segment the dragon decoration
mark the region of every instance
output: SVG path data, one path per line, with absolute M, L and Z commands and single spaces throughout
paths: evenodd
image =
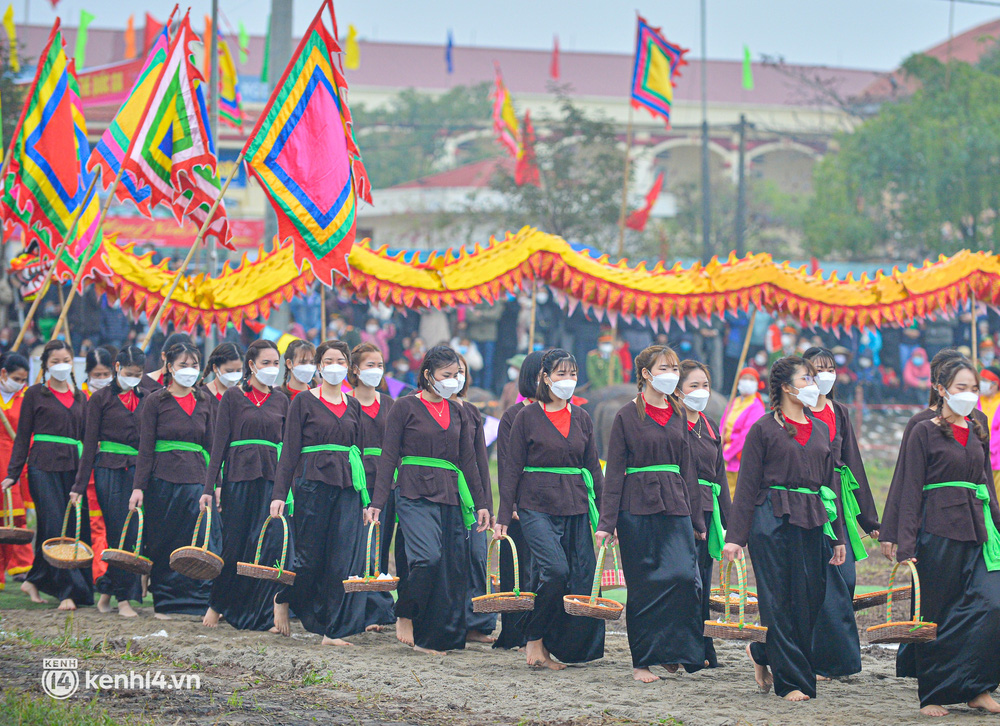
M 385 303 L 401 309 L 440 308 L 494 301 L 536 279 L 549 285 L 560 304 L 570 312 L 579 307 L 598 318 L 637 320 L 657 326 L 660 322 L 704 319 L 754 307 L 792 316 L 804 325 L 838 328 L 907 324 L 924 317 L 952 314 L 972 296 L 988 304 L 1000 303 L 1000 257 L 989 253 L 964 251 L 915 268 L 852 278 L 825 277 L 773 261 L 770 255 L 761 253 L 691 267 L 616 263 L 556 236 L 527 227 L 485 246 L 419 255 L 373 247 L 368 240 L 355 244 L 349 255 L 350 277 L 342 289 L 360 299 Z M 261 246 L 254 261 L 245 255 L 236 268 L 227 263 L 218 277 L 184 276 L 161 321 L 186 331 L 198 327 L 255 324 L 283 303 L 306 291 L 316 282 L 308 267 L 300 273 L 295 264 L 290 243 L 266 251 Z M 108 275 L 97 275 L 93 285 L 133 315 L 154 315 L 175 276 L 165 261 L 154 265 L 151 252 L 139 256 L 132 246 L 105 243 Z M 45 269 L 35 256 L 23 255 L 11 265 L 24 296 L 37 292 L 37 280 Z

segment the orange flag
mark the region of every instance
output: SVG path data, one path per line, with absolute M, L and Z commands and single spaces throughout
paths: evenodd
M 206 15 L 204 18 L 205 24 L 205 31 L 202 38 L 204 47 L 204 58 L 202 72 L 207 80 L 211 72 L 211 42 L 213 26 L 210 16 Z
M 131 14 L 128 19 L 124 37 L 125 45 L 125 58 L 134 58 L 136 55 L 134 19 L 134 14 Z

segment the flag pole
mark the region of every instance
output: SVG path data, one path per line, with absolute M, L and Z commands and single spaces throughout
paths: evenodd
M 633 108 L 630 102 L 627 128 L 623 186 L 619 225 L 618 256 L 624 258 L 624 242 L 626 225 L 627 203 L 627 199 L 630 165 L 630 156 L 633 134 Z
M 62 240 L 55 252 L 52 263 L 47 272 L 39 291 L 36 296 L 14 343 L 10 349 L 17 350 L 32 322 L 41 301 L 47 293 L 51 280 L 56 268 L 56 262 L 68 244 L 69 238 L 76 236 L 75 228 L 84 208 L 85 204 L 81 204 L 75 212 L 75 216 L 69 226 L 70 234 Z M 94 174 L 92 181 L 84 197 L 85 201 L 89 198 L 97 182 L 97 174 Z
M 57 288 L 60 305 L 61 307 L 65 307 L 65 301 L 62 283 L 60 283 Z M 65 339 L 66 337 L 66 342 L 69 346 L 72 351 L 73 345 L 71 336 L 67 325 Z
M 536 327 L 537 295 L 537 289 L 538 281 L 533 278 L 532 294 L 531 299 L 530 317 L 529 338 L 528 353 L 533 352 L 535 339 Z
M 738 363 L 727 406 L 734 400 L 737 392 L 739 378 L 739 374 L 745 365 L 749 347 L 754 329 L 757 312 L 757 308 L 755 307 L 750 318 L 747 331 Z M 720 437 L 723 448 L 726 446 L 725 438 L 724 427 L 720 422 Z
M 321 324 L 320 339 L 321 341 L 326 340 L 327 330 L 326 292 L 326 286 L 317 280 L 320 288 L 321 298 Z
M 213 220 L 214 215 L 220 204 L 232 180 L 237 173 L 244 158 L 244 151 L 241 150 L 231 171 L 220 191 L 218 196 L 212 204 L 200 229 L 185 258 L 177 272 L 173 281 L 154 318 L 150 323 L 149 328 L 139 347 L 144 350 L 149 344 L 158 326 L 163 314 L 171 300 L 186 270 Z
M 971 326 L 972 360 L 974 366 L 978 366 L 978 334 L 976 316 L 976 294 L 974 288 L 971 292 Z

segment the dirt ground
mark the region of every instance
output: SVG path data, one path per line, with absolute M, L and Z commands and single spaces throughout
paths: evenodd
M 41 694 L 42 657 L 77 657 L 80 670 L 113 674 L 161 670 L 165 675 L 199 674 L 201 690 L 153 691 L 79 691 L 70 699 L 95 699 L 112 717 L 137 719 L 154 724 L 303 724 L 307 723 L 422 724 L 653 724 L 720 725 L 753 724 L 903 724 L 927 722 L 917 715 L 916 683 L 894 678 L 894 654 L 888 650 L 863 648 L 863 673 L 846 680 L 820 684 L 819 698 L 804 704 L 788 704 L 772 694 L 757 694 L 745 652 L 740 645 L 717 641 L 722 667 L 690 675 L 681 672 L 649 686 L 633 682 L 623 620 L 610 626 L 604 660 L 559 672 L 534 672 L 525 667 L 523 655 L 478 645 L 440 658 L 417 654 L 399 644 L 392 633 L 356 635 L 353 648 L 323 647 L 296 622 L 290 639 L 265 633 L 239 632 L 224 624 L 213 630 L 202 627 L 197 618 L 181 617 L 171 621 L 156 621 L 148 607 L 133 621 L 87 609 L 69 616 L 54 610 L 8 610 L 0 621 L 0 680 L 4 687 Z M 934 723 L 980 724 L 988 721 L 980 713 L 956 707 L 951 717 Z

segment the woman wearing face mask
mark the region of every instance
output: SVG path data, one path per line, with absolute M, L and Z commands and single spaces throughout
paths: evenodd
M 678 356 L 667 346 L 650 346 L 634 359 L 638 395 L 617 412 L 609 440 L 605 486 L 601 506 L 602 515 L 596 534 L 598 544 L 613 541 L 616 530 L 621 550 L 621 562 L 628 588 L 626 616 L 634 679 L 647 684 L 661 679 L 649 669 L 657 665 L 675 673 L 682 664 L 689 673 L 704 668 L 705 652 L 703 635 L 702 592 L 696 541 L 705 538 L 704 516 L 696 463 L 692 455 L 686 419 L 673 398 L 680 376 Z
M 613 385 L 623 384 L 624 380 L 623 366 L 620 358 L 615 353 L 614 336 L 610 333 L 599 336 L 597 349 L 589 352 L 586 361 L 586 367 L 591 391 Z
M 910 390 L 911 402 L 919 403 L 931 386 L 931 373 L 925 350 L 921 347 L 916 347 L 906 362 L 903 369 L 903 383 Z
M 283 356 L 284 362 L 284 379 L 280 389 L 288 398 L 291 403 L 298 394 L 311 388 L 315 382 L 317 368 L 313 361 L 316 350 L 312 344 L 304 340 L 295 340 L 288 345 Z
M 314 360 L 323 381 L 320 386 L 296 397 L 287 413 L 282 450 L 271 498 L 271 515 L 283 514 L 290 486 L 294 494 L 295 581 L 292 586 L 282 588 L 275 597 L 274 618 L 276 628 L 282 635 L 289 635 L 289 603 L 307 631 L 322 635 L 322 645 L 350 645 L 344 638 L 366 630 L 367 593 L 345 593 L 341 581 L 364 573 L 365 541 L 361 509 L 369 502 L 361 453 L 366 446 L 361 405 L 357 399 L 345 395 L 340 388 L 351 366 L 350 351 L 344 341 L 326 341 L 318 347 Z
M 531 584 L 521 586 L 536 593 L 535 606 L 526 623 L 526 654 L 528 666 L 564 670 L 564 663 L 580 663 L 600 659 L 604 653 L 604 621 L 573 617 L 564 612 L 563 597 L 568 594 L 590 592 L 596 564 L 591 531 L 598 528 L 598 505 L 601 500 L 604 478 L 597 455 L 597 450 L 591 417 L 581 408 L 570 404 L 577 382 L 577 365 L 573 356 L 563 349 L 553 349 L 544 355 L 534 403 L 526 406 L 517 414 L 509 437 L 507 458 L 500 484 L 500 505 L 494 537 L 500 537 L 507 533 L 515 508 L 532 558 Z
M 352 364 L 347 379 L 352 388 L 351 394 L 360 403 L 363 414 L 361 419 L 365 442 L 363 455 L 366 483 L 369 497 L 373 497 L 378 458 L 381 454 L 386 422 L 394 401 L 388 394 L 384 378 L 384 358 L 378 346 L 372 343 L 362 343 L 351 351 Z M 368 596 L 365 621 L 367 630 L 380 632 L 383 625 L 393 624 L 396 619 L 393 612 L 394 601 L 390 592 L 370 592 Z M 389 557 L 396 518 L 394 504 L 391 499 L 380 515 L 381 549 L 379 556 L 379 572 L 389 572 Z
M 916 563 L 921 586 L 923 620 L 937 623 L 937 639 L 928 642 L 901 646 L 897 655 L 897 676 L 916 677 L 922 715 L 947 716 L 946 704 L 961 703 L 993 713 L 1000 713 L 1000 705 L 990 696 L 1000 683 L 1000 662 L 995 653 L 1000 637 L 1000 509 L 990 480 L 986 431 L 971 415 L 977 403 L 978 378 L 972 365 L 966 358 L 953 358 L 939 366 L 935 380 L 937 417 L 917 423 L 900 449 L 897 468 L 901 475 L 893 481 L 883 516 L 898 545 L 888 546 L 887 556 Z
M 213 404 L 208 393 L 196 389 L 200 373 L 200 352 L 190 343 L 177 343 L 166 352 L 165 387 L 149 395 L 143 402 L 140 417 L 140 435 L 133 490 L 129 503 L 130 509 L 145 506 L 144 554 L 153 561 L 148 590 L 153 596 L 155 618 L 170 619 L 170 613 L 199 615 L 204 613 L 209 601 L 210 583 L 189 578 L 172 570 L 169 565 L 170 554 L 177 548 L 190 545 L 193 531 L 200 511 L 199 501 L 203 493 L 213 433 Z M 213 552 L 218 552 L 218 518 L 214 516 L 210 546 Z M 199 544 L 204 534 L 204 521 L 198 539 Z
M 6 417 L 12 429 L 17 431 L 24 395 L 24 388 L 28 379 L 29 364 L 26 358 L 14 352 L 6 352 L 0 358 L 0 414 Z M 19 575 L 29 572 L 33 561 L 32 544 L 0 544 L 0 587 L 5 586 L 4 573 Z M 26 528 L 26 510 L 32 507 L 26 475 L 22 474 L 11 489 L 12 512 L 7 513 L 5 504 L 0 504 L 0 513 L 13 515 L 15 527 Z M 0 470 L 6 471 L 10 461 L 14 441 L 8 433 L 6 427 L 0 427 Z M 21 583 L 21 589 L 36 603 L 42 602 L 34 585 L 26 581 Z
M 201 501 L 202 511 L 215 505 L 221 514 L 223 570 L 212 584 L 208 609 L 203 618 L 203 625 L 215 628 L 221 615 L 237 630 L 265 630 L 273 626 L 273 599 L 278 590 L 277 583 L 237 576 L 237 561 L 253 562 L 260 530 L 269 513 L 284 419 L 289 405 L 287 397 L 273 394 L 278 378 L 280 356 L 275 343 L 265 340 L 255 340 L 248 348 L 240 382 L 230 387 L 219 402 L 210 461 Z M 274 543 L 281 542 L 278 523 L 267 540 L 271 545 L 262 551 L 261 562 L 275 562 L 281 555 Z
M 139 442 L 140 403 L 149 394 L 139 386 L 143 373 L 146 355 L 138 348 L 130 345 L 119 353 L 114 363 L 114 377 L 91 396 L 87 407 L 84 446 L 70 498 L 90 497 L 89 483 L 93 480 L 93 490 L 103 518 L 104 529 L 117 545 L 128 512 Z M 125 618 L 138 615 L 129 601 L 142 602 L 141 576 L 110 566 L 95 584 L 99 593 L 98 610 L 109 613 L 111 596 L 117 599 L 119 614 Z M 91 353 L 104 350 L 99 348 Z
M 395 326 L 389 323 L 381 325 L 377 319 L 373 317 L 369 317 L 363 330 L 360 335 L 362 344 L 369 344 L 374 346 L 382 356 L 384 360 L 389 355 L 389 341 L 396 336 Z
M 84 394 L 77 389 L 72 370 L 73 353 L 65 342 L 56 340 L 45 344 L 41 356 L 42 371 L 45 381 L 31 386 L 25 392 L 16 436 L 5 479 L 0 486 L 8 488 L 17 483 L 27 462 L 29 492 L 35 503 L 37 520 L 34 559 L 26 580 L 30 585 L 27 591 L 34 601 L 39 591 L 58 598 L 60 610 L 74 610 L 79 606 L 93 604 L 93 585 L 91 568 L 63 569 L 51 567 L 41 554 L 41 545 L 46 539 L 60 537 L 63 519 L 70 497 L 82 447 L 86 400 Z M 89 516 L 81 516 L 80 539 L 90 544 Z
M 81 388 L 88 399 L 97 391 L 111 384 L 114 376 L 114 353 L 103 346 L 93 349 L 86 354 L 85 361 L 85 367 L 86 379 Z
M 83 503 L 88 507 L 91 530 L 91 544 L 94 554 L 92 566 L 95 585 L 98 585 L 107 573 L 108 565 L 102 559 L 102 553 L 107 547 L 107 535 L 103 513 L 95 488 L 90 487 L 86 489 L 86 499 Z M 118 351 L 102 347 L 90 349 L 85 356 L 85 369 L 86 379 L 80 388 L 88 400 L 96 392 L 111 384 L 113 377 L 114 358 Z M 98 586 L 98 591 L 101 595 L 96 606 L 100 612 L 110 612 L 110 595 Z M 77 495 L 71 494 L 71 499 L 75 500 Z
M 459 403 L 449 400 L 459 389 L 459 360 L 456 353 L 444 345 L 430 348 L 418 371 L 419 393 L 398 399 L 390 410 L 377 469 L 376 486 L 370 509 L 366 513 L 366 523 L 379 517 L 390 496 L 394 497 L 406 566 L 399 573 L 398 599 L 395 607 L 397 639 L 425 654 L 464 648 L 467 634 L 466 610 L 469 576 L 469 553 L 468 530 L 474 527 L 481 532 L 488 527 L 490 518 L 476 465 L 474 436 Z M 401 560 L 397 541 L 397 563 Z
M 789 701 L 801 701 L 816 697 L 815 665 L 812 656 L 814 634 L 825 595 L 828 564 L 841 565 L 845 558 L 843 519 L 836 517 L 836 493 L 829 487 L 834 477 L 829 431 L 822 421 L 807 415 L 805 409 L 816 404 L 820 393 L 814 381 L 815 371 L 809 363 L 795 356 L 776 360 L 770 374 L 770 415 L 762 418 L 751 428 L 744 450 L 735 497 L 731 507 L 723 556 L 727 562 L 742 556 L 742 547 L 749 542 L 758 592 L 761 622 L 769 630 L 766 644 L 752 643 L 748 649 L 759 689 L 765 693 L 773 685 L 777 694 Z
M 166 352 L 176 344 L 181 343 L 192 344 L 191 338 L 188 334 L 180 332 L 175 332 L 166 337 L 161 348 L 160 356 L 161 368 L 144 375 L 139 385 L 148 392 L 152 392 L 164 387 L 164 379 L 167 368 L 166 363 Z
M 996 414 L 1000 403 L 1000 367 L 990 366 L 980 372 L 980 397 L 981 413 L 986 417 L 990 435 L 990 459 L 992 467 L 992 479 L 996 490 L 1000 494 L 1000 423 L 1000 418 Z
M 739 374 L 737 386 L 737 396 L 726 405 L 721 421 L 722 441 L 730 498 L 734 497 L 741 458 L 747 435 L 752 427 L 765 413 L 765 406 L 759 394 L 760 376 L 754 368 L 744 368 Z
M 695 464 L 701 497 L 701 508 L 707 532 L 707 537 L 696 542 L 702 588 L 701 621 L 711 619 L 709 604 L 713 582 L 712 570 L 714 561 L 720 559 L 724 540 L 724 528 L 728 519 L 731 502 L 718 424 L 703 413 L 711 397 L 711 380 L 708 368 L 698 361 L 686 360 L 681 362 L 678 388 L 683 402 L 692 454 Z M 712 638 L 704 638 L 705 667 L 718 667 L 718 662 Z
M 243 375 L 243 361 L 237 344 L 226 342 L 217 346 L 212 352 L 208 358 L 206 366 L 206 376 L 209 372 L 214 375 L 213 379 L 202 387 L 209 397 L 210 402 L 216 404 L 221 401 L 224 393 L 239 382 Z M 213 405 L 213 411 L 218 414 L 218 405 Z

